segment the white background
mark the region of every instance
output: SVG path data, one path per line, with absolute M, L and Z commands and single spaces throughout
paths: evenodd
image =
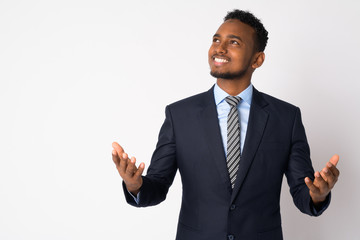
M 359 169 L 359 120 L 360 112 L 359 81 L 360 5 L 357 0 L 329 1 L 168 1 L 126 1 L 120 0 L 87 1 L 83 0 L 43 1 L 1 1 L 0 5 L 0 239 L 37 239 L 174 239 L 181 198 L 181 184 L 178 174 L 166 201 L 156 207 L 137 209 L 127 205 L 122 192 L 121 181 L 111 159 L 111 143 L 118 140 L 128 152 L 148 165 L 157 140 L 157 135 L 164 118 L 164 109 L 167 104 L 191 95 L 208 90 L 215 81 L 209 74 L 207 53 L 211 40 L 227 11 L 237 8 L 251 11 L 262 20 L 269 33 L 265 64 L 253 75 L 253 83 L 257 89 L 300 106 L 311 149 L 314 167 L 319 171 L 335 152 L 341 157 L 338 167 L 342 171 L 329 208 L 320 218 L 309 217 L 299 212 L 292 202 L 285 179 L 282 192 L 281 207 L 285 239 L 358 239 L 360 216 Z

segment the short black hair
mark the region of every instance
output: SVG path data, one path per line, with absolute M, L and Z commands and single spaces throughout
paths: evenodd
M 263 52 L 266 46 L 268 38 L 268 32 L 265 28 L 260 20 L 254 16 L 251 12 L 236 9 L 232 11 L 231 12 L 230 10 L 224 18 L 224 22 L 230 19 L 236 19 L 247 25 L 251 26 L 255 31 L 256 35 L 255 43 L 255 47 L 257 51 Z

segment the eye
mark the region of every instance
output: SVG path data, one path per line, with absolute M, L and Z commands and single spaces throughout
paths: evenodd
M 230 43 L 235 45 L 239 45 L 239 43 L 235 40 L 231 40 Z
M 216 38 L 213 38 L 213 42 L 216 43 L 220 42 L 220 40 Z

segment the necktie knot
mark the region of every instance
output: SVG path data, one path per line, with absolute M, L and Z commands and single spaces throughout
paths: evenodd
M 225 101 L 232 107 L 236 107 L 239 103 L 241 99 L 239 96 L 229 96 L 225 98 Z

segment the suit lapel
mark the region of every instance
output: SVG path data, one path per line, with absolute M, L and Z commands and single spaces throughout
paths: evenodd
M 228 172 L 226 164 L 226 159 L 223 146 L 218 118 L 217 110 L 216 108 L 214 96 L 213 87 L 205 95 L 204 101 L 202 105 L 203 109 L 199 114 L 199 118 L 202 126 L 203 134 L 210 153 L 212 157 L 211 159 L 215 165 L 222 179 L 226 186 L 230 186 L 230 181 Z
M 231 198 L 231 203 L 233 202 L 241 187 L 253 160 L 256 153 L 264 132 L 268 117 L 268 113 L 263 108 L 268 104 L 263 98 L 261 94 L 254 87 L 253 91 L 253 95 L 248 124 L 247 130 L 246 137 L 238 171 L 237 176 Z

